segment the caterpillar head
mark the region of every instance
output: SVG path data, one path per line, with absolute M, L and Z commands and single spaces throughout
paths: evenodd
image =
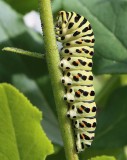
M 60 11 L 58 14 L 57 18 L 55 19 L 57 19 L 56 26 L 57 28 L 61 29 L 66 27 L 67 21 L 67 12 L 63 11 Z

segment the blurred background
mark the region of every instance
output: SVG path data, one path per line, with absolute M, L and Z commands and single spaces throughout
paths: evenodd
M 96 94 L 95 100 L 98 108 L 97 115 L 97 123 L 96 136 L 91 148 L 80 154 L 80 159 L 83 160 L 99 155 L 113 155 L 119 160 L 126 160 L 127 158 L 127 98 L 127 20 L 127 0 L 91 0 L 93 1 L 85 0 L 52 0 L 52 9 L 54 17 L 54 21 L 59 10 L 73 11 L 82 15 L 89 20 L 93 28 L 96 42 L 95 45 L 95 54 L 93 58 L 94 66 L 93 65 L 94 83 Z M 45 54 L 45 51 L 43 43 L 43 32 L 42 34 L 39 13 L 39 5 L 37 0 L 18 0 L 18 4 L 16 0 L 0 0 L 0 82 L 7 82 L 12 84 L 27 96 L 33 104 L 37 106 L 43 113 L 43 118 L 42 125 L 47 135 L 54 145 L 55 149 L 55 154 L 47 157 L 47 160 L 56 160 L 58 159 L 65 160 L 62 138 L 61 137 L 57 120 L 57 115 L 48 72 L 46 62 L 45 60 L 37 59 L 30 57 L 18 55 L 11 53 L 2 52 L 2 48 L 10 46 L 20 48 L 31 51 Z

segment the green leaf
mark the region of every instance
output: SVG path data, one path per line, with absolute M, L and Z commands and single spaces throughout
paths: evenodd
M 108 98 L 105 108 L 101 111 L 100 109 L 100 112 L 97 118 L 98 125 L 97 127 L 95 139 L 92 146 L 99 149 L 99 148 L 103 149 L 110 148 L 119 148 L 125 146 L 127 143 L 127 137 L 126 139 L 127 132 L 126 127 L 127 129 L 127 120 L 126 122 L 127 116 L 127 106 L 126 108 L 127 100 L 126 96 L 127 94 L 127 86 L 125 86 L 114 90 L 114 91 L 111 95 L 109 99 Z
M 91 160 L 116 160 L 114 157 L 110 156 L 99 156 L 95 157 L 90 159 Z
M 107 59 L 98 54 L 96 54 L 93 58 L 94 63 L 93 68 L 93 72 L 96 74 L 102 74 L 106 73 L 104 74 L 112 73 L 119 74 L 123 73 L 127 73 L 126 69 L 124 68 L 127 68 L 127 64 L 125 63 L 114 61 Z
M 22 0 L 18 0 L 18 4 L 16 0 L 4 0 L 7 2 L 11 5 L 14 9 L 23 14 L 32 10 L 37 10 L 38 8 L 38 1 L 34 0 L 30 1 L 32 0 L 26 0 L 28 1 Z
M 5 159 L 5 160 L 9 159 L 7 157 L 11 158 L 11 160 L 21 160 L 25 159 L 36 160 L 44 160 L 46 156 L 52 153 L 53 153 L 53 147 L 51 143 L 46 136 L 40 125 L 40 122 L 42 118 L 41 116 L 41 112 L 34 106 L 29 102 L 27 98 L 11 85 L 4 83 L 0 85 L 0 115 L 0 159 Z
M 54 99 L 52 88 L 50 79 L 49 75 L 45 75 L 47 76 L 44 76 L 38 79 L 37 82 L 38 85 L 41 90 L 42 91 L 47 102 L 53 111 L 57 118 L 56 108 L 55 104 Z
M 53 107 L 55 108 L 55 106 L 53 106 L 53 101 L 52 103 L 49 107 L 49 99 L 48 100 L 46 96 L 45 98 L 45 92 L 46 86 L 48 90 L 49 84 L 44 84 L 44 88 L 42 85 L 43 92 L 41 92 L 41 91 L 36 82 L 36 81 L 33 80 L 22 74 L 17 75 L 13 76 L 12 81 L 13 85 L 14 85 L 29 98 L 34 105 L 38 106 L 39 109 L 43 111 L 43 115 L 44 117 L 42 123 L 44 129 L 48 136 L 52 141 L 52 142 L 61 146 L 63 144 L 59 128 L 58 123 L 57 117 L 56 116 L 53 111 Z M 51 99 L 53 99 L 53 96 L 50 91 L 48 94 L 48 95 L 50 98 Z
M 95 0 L 91 1 L 87 0 L 70 0 L 69 3 L 72 5 L 68 5 L 68 1 L 69 0 L 64 0 L 62 6 L 64 10 L 69 11 L 74 11 L 84 16 L 91 22 L 95 35 L 96 40 L 95 47 L 95 57 L 97 56 L 98 58 L 94 58 L 95 66 L 94 72 L 97 74 L 108 73 L 127 73 L 127 40 L 126 42 L 127 34 L 127 23 L 126 19 L 127 15 L 127 2 L 122 0 L 122 1 L 118 0 L 114 1 L 114 0 L 103 1 L 99 0 Z M 102 64 L 102 69 L 101 67 Z
M 83 152 L 78 156 L 80 156 L 80 160 L 82 160 L 86 159 L 87 160 L 93 157 L 105 155 L 108 156 L 113 156 L 114 157 L 118 160 L 125 160 L 126 158 L 125 151 L 124 153 L 124 148 L 118 148 L 116 149 L 112 148 L 108 149 L 107 147 L 107 149 L 103 149 L 99 148 L 100 149 L 92 148 L 93 147 L 90 148 L 85 150 L 85 152 Z
M 58 0 L 53 0 L 52 2 L 52 6 L 53 14 L 55 11 L 55 13 L 59 11 L 62 5 L 62 1 Z
M 23 17 L 12 9 L 9 5 L 7 5 L 4 1 L 0 0 L 0 76 L 0 81 L 9 81 L 11 80 L 11 76 L 16 73 L 22 73 L 22 72 L 29 75 L 30 76 L 34 77 L 38 77 L 42 75 L 47 73 L 47 67 L 44 61 L 28 57 L 19 55 L 16 55 L 12 53 L 8 53 L 2 52 L 2 48 L 5 47 L 9 47 L 9 46 L 21 48 L 25 50 L 29 50 L 34 52 L 38 52 L 45 53 L 42 41 L 42 39 L 41 35 L 26 27 L 23 21 Z
M 121 86 L 121 76 L 119 75 L 106 75 L 100 78 L 102 79 L 99 79 L 99 77 L 95 77 L 94 80 L 94 87 L 96 92 L 95 101 L 97 103 L 97 107 L 99 105 L 100 108 L 102 108 L 106 105 L 104 104 L 107 103 L 107 98 L 108 100 L 111 95 L 112 97 L 112 94 L 113 90 L 114 90 L 119 87 Z
M 63 149 L 62 147 L 59 151 L 54 154 L 48 156 L 46 160 L 66 160 L 65 155 L 64 147 Z
M 33 1 L 29 0 L 25 1 L 26 0 L 18 0 L 18 4 L 16 0 L 5 0 L 5 2 L 6 2 L 13 8 L 18 12 L 22 14 L 24 14 L 33 10 L 39 11 L 38 10 L 38 6 L 39 6 L 38 2 L 40 1 L 32 0 Z M 62 6 L 62 1 L 58 0 L 52 0 L 51 3 L 52 3 L 52 7 L 53 13 L 56 12 L 58 12 L 60 7 Z

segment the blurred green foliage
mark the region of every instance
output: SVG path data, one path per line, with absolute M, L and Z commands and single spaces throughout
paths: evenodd
M 97 116 L 97 126 L 95 139 L 91 148 L 80 154 L 80 160 L 89 159 L 94 156 L 103 155 L 115 156 L 117 160 L 127 160 L 125 147 L 127 143 L 127 120 L 126 122 L 127 116 L 127 75 L 126 77 L 127 69 L 127 0 L 68 0 L 51 0 L 54 18 L 59 10 L 74 11 L 86 17 L 90 22 L 94 31 L 96 40 L 95 47 L 95 54 L 93 60 L 94 61 L 93 72 L 95 75 L 95 80 L 96 100 L 98 109 Z M 12 84 L 25 94 L 33 104 L 39 107 L 43 112 L 44 120 L 42 124 L 44 129 L 48 136 L 52 141 L 57 152 L 46 159 L 50 160 L 65 159 L 64 154 L 62 140 L 60 134 L 52 91 L 52 90 L 45 60 L 40 60 L 18 55 L 14 55 L 10 53 L 4 53 L 0 51 L 0 82 L 8 82 Z M 43 42 L 43 36 L 27 27 L 24 23 L 23 18 L 24 14 L 32 10 L 38 10 L 38 6 L 37 1 L 23 1 L 9 0 L 4 1 L 0 0 L 0 50 L 4 47 L 9 46 L 17 47 L 28 50 L 38 52 L 45 53 Z

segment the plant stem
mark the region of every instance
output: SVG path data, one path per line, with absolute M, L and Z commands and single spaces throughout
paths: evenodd
M 1 50 L 4 51 L 13 52 L 14 53 L 28 56 L 41 59 L 44 58 L 44 54 L 38 53 L 36 52 L 32 52 L 21 49 L 12 47 L 5 47 Z
M 64 144 L 66 159 L 69 160 L 78 160 L 78 156 L 76 153 L 75 149 L 75 145 L 72 127 L 71 126 L 71 122 L 66 116 L 67 110 L 67 106 L 64 101 L 63 99 L 64 93 L 65 93 L 64 88 L 60 81 L 62 76 L 61 70 L 59 69 L 60 59 L 56 42 L 54 30 L 53 20 L 51 8 L 50 0 L 39 0 L 40 4 L 40 15 L 41 21 L 43 25 L 44 40 L 45 44 L 46 54 L 46 59 L 51 79 L 52 87 L 54 95 L 56 105 L 60 127 L 63 140 Z

